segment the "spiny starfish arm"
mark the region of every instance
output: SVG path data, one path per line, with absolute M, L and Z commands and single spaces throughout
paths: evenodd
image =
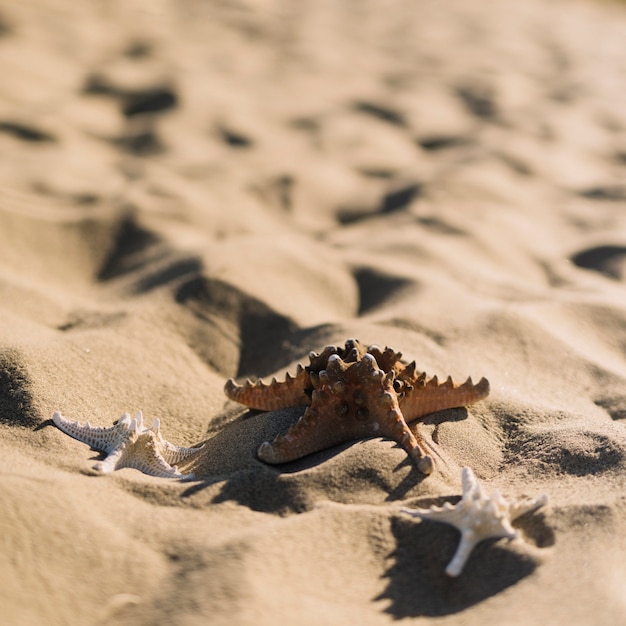
M 295 377 L 288 373 L 285 380 L 279 382 L 274 378 L 269 385 L 260 380 L 254 383 L 249 380 L 243 385 L 239 385 L 231 378 L 226 382 L 224 390 L 227 397 L 248 407 L 265 411 L 269 411 L 296 406 L 303 406 L 310 403 L 310 396 L 305 392 L 310 385 L 310 376 L 306 369 L 298 364 Z
M 349 428 L 336 428 L 324 426 L 336 422 L 336 416 L 318 412 L 315 408 L 308 406 L 302 418 L 288 430 L 286 434 L 277 436 L 272 442 L 263 442 L 258 451 L 258 456 L 262 461 L 272 464 L 286 463 L 339 444 L 359 439 L 359 433 Z M 419 470 L 427 475 L 433 472 L 433 459 L 427 454 L 406 425 L 397 424 L 397 429 L 385 428 L 378 431 L 370 429 L 360 437 L 384 436 L 394 440 L 402 446 L 417 464 Z
M 399 396 L 399 404 L 406 421 L 410 423 L 431 413 L 451 408 L 466 406 L 474 403 L 486 397 L 489 393 L 489 381 L 484 377 L 475 386 L 469 377 L 465 383 L 457 386 L 450 377 L 444 383 L 439 383 L 436 375 L 427 381 L 424 373 L 423 374 L 415 379 L 413 385 L 408 385 L 407 389 Z
M 87 421 L 83 426 L 77 421 L 73 422 L 65 418 L 61 413 L 57 411 L 53 415 L 53 422 L 61 431 L 96 450 L 109 454 L 115 450 L 128 438 L 129 429 L 131 422 L 129 414 L 123 414 L 118 423 L 111 427 L 94 427 Z
M 161 454 L 163 458 L 168 464 L 173 466 L 190 460 L 204 449 L 204 445 L 196 447 L 179 447 L 165 440 L 163 440 L 161 444 Z
M 166 461 L 160 453 L 151 433 L 147 433 L 140 436 L 137 442 L 132 446 L 124 449 L 116 463 L 114 469 L 120 469 L 125 467 L 139 470 L 148 475 L 165 478 L 187 478 L 188 476 L 181 473 L 175 465 L 173 466 Z
M 336 428 L 327 426 L 334 420 L 332 415 L 325 412 L 321 412 L 312 407 L 307 407 L 303 416 L 283 435 L 279 435 L 271 442 L 265 442 L 259 447 L 258 454 L 259 459 L 270 464 L 277 464 L 289 462 L 336 445 L 352 440 L 354 437 L 340 427 Z
M 402 508 L 401 512 L 405 513 L 411 516 L 426 520 L 446 523 L 452 525 L 461 530 L 466 513 L 459 508 L 458 505 L 453 505 L 449 503 L 444 503 L 443 507 L 438 507 L 434 506 L 428 509 L 414 509 Z
M 379 422 L 380 426 L 379 435 L 393 440 L 401 446 L 415 463 L 420 471 L 425 475 L 429 475 L 433 472 L 434 466 L 433 460 L 431 456 L 427 454 L 424 442 L 420 435 L 416 436 L 409 428 L 393 397 L 394 402 L 383 417 Z M 383 395 L 384 400 L 388 398 Z
M 405 367 L 400 362 L 403 353 L 397 352 L 391 348 L 387 347 L 383 350 L 377 345 L 370 345 L 368 351 L 375 359 L 380 369 L 387 373 L 393 370 L 395 372 L 399 371 Z

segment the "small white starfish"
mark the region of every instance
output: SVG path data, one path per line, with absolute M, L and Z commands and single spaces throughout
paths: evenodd
M 142 414 L 139 410 L 131 421 L 129 413 L 124 413 L 113 427 L 95 427 L 88 422 L 84 425 L 67 420 L 60 412 L 55 412 L 52 419 L 57 427 L 68 435 L 107 455 L 105 459 L 95 464 L 92 468 L 102 473 L 109 473 L 124 467 L 134 468 L 153 476 L 168 478 L 190 479 L 193 475 L 184 475 L 178 471 L 177 464 L 190 459 L 204 447 L 186 448 L 177 446 L 165 440 L 160 433 L 160 422 L 157 418 L 149 428 L 144 427 Z
M 453 577 L 459 576 L 473 548 L 480 542 L 488 538 L 506 538 L 510 540 L 517 537 L 519 533 L 511 526 L 511 521 L 526 513 L 537 509 L 547 502 L 547 495 L 534 499 L 516 500 L 509 502 L 496 489 L 490 497 L 486 495 L 469 467 L 462 467 L 462 482 L 463 492 L 462 499 L 455 505 L 446 502 L 443 507 L 432 507 L 428 509 L 401 509 L 401 511 L 414 517 L 451 524 L 461 532 L 461 539 L 454 556 L 445 570 L 447 575 Z

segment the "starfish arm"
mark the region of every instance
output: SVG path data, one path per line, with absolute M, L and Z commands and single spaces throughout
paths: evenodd
M 448 576 L 453 577 L 458 577 L 461 573 L 473 549 L 481 539 L 477 537 L 472 529 L 462 531 L 460 541 L 453 557 L 447 566 L 445 571 Z
M 455 505 L 446 502 L 442 507 L 438 507 L 434 506 L 428 509 L 402 509 L 402 511 L 414 517 L 417 517 L 423 520 L 445 523 L 453 526 L 461 531 L 466 523 L 467 514 L 466 510 L 462 507 L 460 502 Z
M 111 453 L 104 459 L 96 463 L 92 468 L 102 474 L 108 474 L 120 468 L 120 463 L 122 459 L 123 453 L 123 449 L 119 448 Z
M 343 428 L 334 428 L 328 425 L 335 421 L 335 416 L 327 412 L 319 411 L 313 407 L 307 407 L 303 416 L 283 435 L 279 435 L 271 442 L 265 442 L 259 447 L 258 454 L 259 459 L 267 463 L 274 464 L 286 463 L 325 449 L 354 439 L 355 437 Z
M 88 422 L 82 426 L 78 421 L 74 422 L 67 419 L 59 412 L 55 412 L 52 419 L 56 426 L 64 433 L 88 445 L 93 449 L 110 454 L 119 447 L 128 436 L 130 419 L 125 413 L 117 424 L 107 428 L 90 426 L 92 425 Z
M 544 494 L 538 498 L 521 500 L 522 501 L 515 501 L 509 504 L 509 515 L 511 520 L 514 520 L 523 515 L 529 512 L 531 512 L 547 504 L 548 500 L 548 496 Z
M 416 436 L 409 428 L 394 398 L 392 408 L 382 412 L 381 419 L 378 420 L 379 427 L 377 434 L 391 439 L 400 445 L 417 465 L 418 469 L 423 473 L 427 475 L 431 474 L 434 468 L 433 460 L 431 456 L 427 454 L 424 442 L 419 434 Z
M 169 465 L 174 466 L 190 460 L 204 449 L 204 445 L 196 447 L 179 447 L 163 439 L 161 446 L 161 454 L 163 458 Z
M 399 399 L 399 404 L 406 421 L 410 423 L 431 413 L 451 408 L 460 407 L 472 404 L 486 397 L 489 393 L 489 382 L 484 377 L 475 386 L 470 378 L 464 383 L 460 385 L 455 385 L 451 378 L 440 384 L 436 376 L 427 381 L 423 373 L 413 381 Z
M 136 469 L 144 473 L 155 477 L 180 479 L 189 477 L 189 475 L 185 475 L 178 471 L 177 467 L 171 465 L 164 460 L 162 456 L 155 451 L 155 454 L 141 453 L 129 453 L 123 454 L 117 462 L 115 469 L 120 469 L 124 467 Z
M 176 464 L 188 460 L 197 453 L 203 446 L 199 448 L 183 448 L 170 443 L 163 438 L 160 432 L 160 421 L 156 419 L 150 428 L 142 428 L 139 432 L 136 427 L 133 434 L 122 448 L 122 454 L 116 468 L 127 467 L 137 469 L 149 475 L 166 478 L 186 478 L 190 477 L 179 472 Z M 139 412 L 137 422 L 142 425 L 141 415 Z
M 368 351 L 375 359 L 379 367 L 386 372 L 394 371 L 395 372 L 403 370 L 405 366 L 400 363 L 402 352 L 397 352 L 391 348 L 387 347 L 383 351 L 376 345 L 370 345 Z
M 254 383 L 248 380 L 244 385 L 238 385 L 232 378 L 225 383 L 224 391 L 227 397 L 248 407 L 265 411 L 269 411 L 296 406 L 302 406 L 310 404 L 310 397 L 305 391 L 310 385 L 310 376 L 306 369 L 298 365 L 295 378 L 288 373 L 286 379 L 280 382 L 275 379 L 268 385 L 261 380 Z

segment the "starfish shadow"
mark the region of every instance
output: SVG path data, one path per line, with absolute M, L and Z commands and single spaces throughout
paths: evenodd
M 431 425 L 435 427 L 435 433 L 439 424 L 450 422 L 458 422 L 466 420 L 469 414 L 466 407 L 456 407 L 436 412 L 425 416 L 420 422 L 414 422 L 408 425 L 411 426 L 417 423 L 421 423 L 427 426 Z
M 396 466 L 393 471 L 397 472 L 407 467 L 409 468 L 409 472 L 401 481 L 397 486 L 390 491 L 386 499 L 388 501 L 393 501 L 404 500 L 409 492 L 415 488 L 420 483 L 428 477 L 418 470 L 413 461 L 407 457 Z M 396 447 L 401 448 L 398 444 Z
M 403 479 L 389 494 L 387 500 L 389 501 L 404 500 L 409 492 L 413 490 L 417 485 L 427 477 L 419 471 L 413 462 L 407 457 L 394 468 L 394 472 L 400 471 L 408 466 L 411 470 Z M 437 429 L 440 424 L 447 422 L 454 422 L 466 420 L 468 416 L 468 410 L 464 407 L 460 407 L 441 411 L 428 415 L 418 422 L 413 422 L 408 425 L 414 432 L 419 429 L 422 424 L 426 426 L 434 426 L 433 437 L 435 444 L 437 440 Z M 435 471 L 440 472 L 444 471 L 445 467 L 450 465 L 449 461 L 442 455 L 438 446 L 429 442 L 427 437 L 426 439 L 428 452 L 435 458 Z M 458 467 L 454 466 L 454 473 L 458 472 Z
M 368 462 L 368 451 L 361 452 L 357 446 L 365 444 L 362 440 L 337 445 L 291 462 L 279 465 L 270 465 L 262 462 L 256 456 L 259 445 L 280 432 L 284 432 L 303 414 L 303 406 L 276 411 L 259 413 L 248 411 L 225 425 L 205 442 L 203 453 L 190 466 L 184 466 L 184 471 L 194 473 L 194 482 L 182 493 L 182 497 L 191 497 L 219 483 L 219 492 L 211 499 L 214 504 L 232 501 L 256 511 L 283 514 L 296 513 L 311 509 L 320 498 L 343 501 L 355 495 L 346 491 L 345 485 L 348 480 L 357 489 L 363 488 L 363 494 L 374 488 L 383 498 L 396 499 L 426 477 L 419 472 L 407 458 L 394 468 L 390 463 L 388 471 L 380 468 L 380 460 L 389 458 L 382 441 L 370 445 L 380 450 L 379 460 L 373 463 Z M 402 469 L 402 487 L 395 487 L 399 479 L 388 476 L 392 470 L 395 474 Z M 336 457 L 346 453 L 350 459 L 345 463 Z M 407 466 L 411 471 L 405 476 Z
M 46 419 L 41 422 L 36 426 L 33 428 L 33 432 L 36 432 L 50 426 L 57 428 L 52 419 Z
M 460 612 L 512 586 L 533 573 L 539 563 L 534 551 L 530 551 L 504 540 L 488 539 L 477 545 L 462 573 L 457 579 L 445 575 L 445 569 L 456 549 L 459 539 L 459 531 L 444 524 L 423 522 L 418 524 L 395 516 L 391 521 L 391 531 L 396 541 L 396 548 L 388 557 L 394 561 L 383 576 L 388 579 L 387 587 L 375 600 L 390 600 L 389 606 L 384 610 L 396 619 L 411 617 L 442 617 Z M 554 539 L 545 539 L 550 533 L 544 522 L 535 520 L 531 537 L 539 545 L 549 545 Z

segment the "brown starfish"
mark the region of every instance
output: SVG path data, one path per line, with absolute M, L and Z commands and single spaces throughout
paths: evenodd
M 271 442 L 263 442 L 258 451 L 258 458 L 271 464 L 288 462 L 335 445 L 362 438 L 381 436 L 393 439 L 402 446 L 424 474 L 430 474 L 434 468 L 432 458 L 425 451 L 424 441 L 419 434 L 415 436 L 406 424 L 438 411 L 467 405 L 487 397 L 490 383 L 484 377 L 475 386 L 470 378 L 461 385 L 455 384 L 450 377 L 440 385 L 436 376 L 428 378 L 425 372 L 417 374 L 415 360 L 407 365 L 399 361 L 402 355 L 390 348 L 383 350 L 374 345 L 365 348 L 358 340 L 349 339 L 343 348 L 328 346 L 319 354 L 313 352 L 309 353 L 310 366 L 298 365 L 295 377 L 287 374 L 285 381 L 279 382 L 274 378 L 269 385 L 260 380 L 253 384 L 249 379 L 242 387 L 229 378 L 225 386 L 225 393 L 231 399 L 252 408 L 268 411 L 295 406 L 308 405 L 302 417 L 283 435 L 279 435 Z

